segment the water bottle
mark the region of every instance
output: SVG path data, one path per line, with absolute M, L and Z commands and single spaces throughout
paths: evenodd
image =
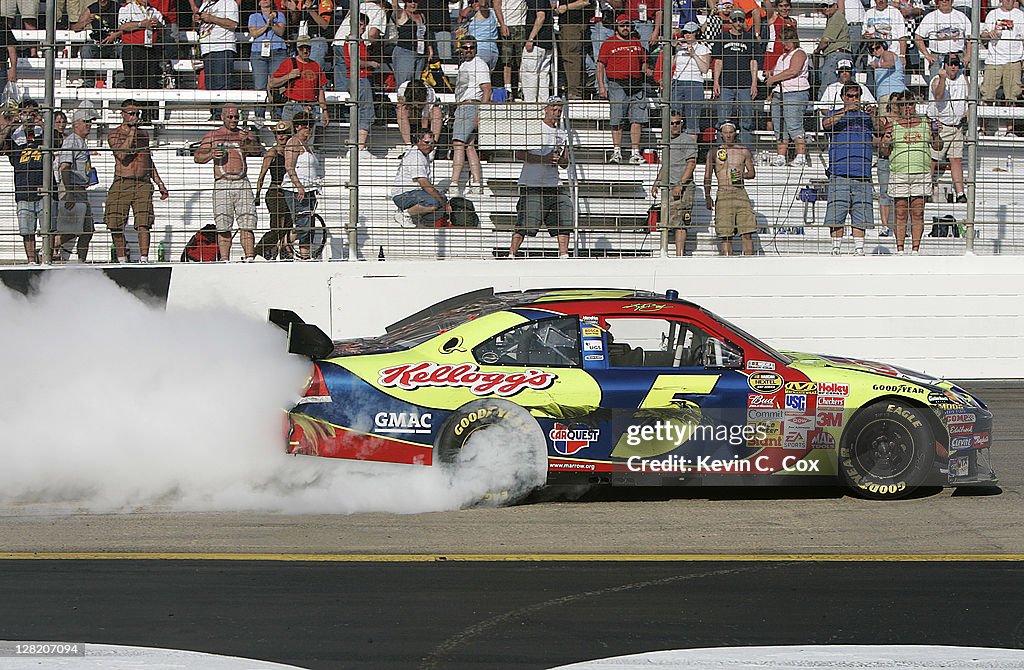
M 162 263 L 167 261 L 166 245 L 162 240 L 158 246 L 157 260 Z
M 1013 159 L 1012 155 L 1007 155 L 1006 160 L 1005 167 L 1007 172 L 1013 172 Z

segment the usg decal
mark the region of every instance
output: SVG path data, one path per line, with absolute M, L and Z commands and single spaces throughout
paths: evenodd
M 395 387 L 405 390 L 413 390 L 423 387 L 435 387 L 444 388 L 467 387 L 473 394 L 481 396 L 492 394 L 502 397 L 509 397 L 528 389 L 539 390 L 550 387 L 558 377 L 554 373 L 533 369 L 518 373 L 494 372 L 482 372 L 476 364 L 466 363 L 455 365 L 420 362 L 420 363 L 399 365 L 380 370 L 378 382 L 381 387 Z
M 802 412 L 806 411 L 807 405 L 807 396 L 802 394 L 787 394 L 786 399 L 786 409 L 798 412 Z
M 573 455 L 588 447 L 599 439 L 599 430 L 583 427 L 571 427 L 556 422 L 553 428 L 549 431 L 548 435 L 556 452 L 562 455 Z
M 375 432 L 399 434 L 404 433 L 423 434 L 430 433 L 432 428 L 432 413 L 400 412 L 379 412 L 374 417 Z
M 748 375 L 748 384 L 752 391 L 764 394 L 770 394 L 780 390 L 783 386 L 783 380 L 781 376 L 773 372 L 756 372 Z

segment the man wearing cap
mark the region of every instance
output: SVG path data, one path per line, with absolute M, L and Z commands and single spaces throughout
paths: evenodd
M 559 170 L 568 167 L 568 137 L 565 130 L 558 126 L 564 104 L 560 97 L 550 97 L 545 107 L 541 127 L 541 146 L 536 149 L 516 152 L 516 159 L 524 162 L 518 182 L 520 195 L 517 204 L 517 224 L 512 236 L 509 255 L 511 259 L 518 256 L 520 247 L 526 237 L 535 236 L 543 224 L 551 237 L 556 237 L 559 258 L 568 258 L 569 235 L 572 228 L 573 206 L 568 191 L 561 186 Z
M 93 217 L 86 190 L 90 183 L 90 174 L 92 170 L 90 149 L 86 140 L 92 128 L 92 121 L 98 117 L 94 109 L 81 107 L 72 114 L 73 132 L 65 139 L 57 158 L 58 170 L 60 177 L 60 203 L 58 207 L 57 228 L 61 260 L 65 262 L 71 260 L 72 244 L 77 239 L 76 249 L 78 261 L 86 262 L 89 246 L 94 229 Z
M 847 59 L 838 61 L 837 72 L 838 81 L 831 84 L 825 89 L 819 100 L 818 110 L 824 116 L 843 108 L 844 104 L 842 93 L 844 86 L 848 83 L 852 82 L 857 85 L 861 92 L 860 104 L 875 104 L 876 100 L 867 87 L 857 82 L 854 75 L 853 62 Z
M 820 79 L 818 94 L 820 99 L 824 94 L 825 89 L 837 80 L 838 61 L 843 60 L 852 61 L 852 47 L 847 23 L 844 13 L 839 11 L 837 0 L 824 0 L 819 6 L 821 11 L 827 19 L 823 34 L 815 50 L 815 54 L 823 57 L 819 71 Z
M 737 234 L 741 236 L 743 255 L 753 255 L 753 233 L 757 229 L 751 201 L 745 190 L 745 181 L 754 178 L 756 174 L 750 150 L 736 144 L 737 128 L 730 120 L 720 124 L 719 133 L 722 139 L 718 148 L 708 152 L 704 177 L 705 205 L 710 210 L 714 210 L 715 234 L 719 238 L 720 254 L 726 256 L 733 255 L 733 237 Z M 711 196 L 712 174 L 718 180 L 717 200 L 713 201 Z
M 270 78 L 268 85 L 271 88 L 285 87 L 286 102 L 282 111 L 281 118 L 285 120 L 292 120 L 296 114 L 305 111 L 321 126 L 326 127 L 329 121 L 325 92 L 327 78 L 320 66 L 310 58 L 312 39 L 303 35 L 296 39 L 296 57 L 286 59 Z
M 630 130 L 631 154 L 629 161 L 635 165 L 645 163 L 640 150 L 642 127 L 649 119 L 646 91 L 647 54 L 640 40 L 633 37 L 632 24 L 625 12 L 616 18 L 616 33 L 602 44 L 597 66 L 597 82 L 600 97 L 609 99 L 610 121 L 612 130 L 613 152 L 608 162 L 619 164 L 622 160 L 623 129 L 628 118 Z
M 1020 96 L 1022 64 L 1024 60 L 1024 12 L 1017 8 L 1015 0 L 1001 0 L 1000 7 L 989 10 L 980 35 L 982 40 L 988 47 L 988 54 L 985 60 L 984 75 L 980 91 L 982 99 L 990 104 L 995 102 L 998 89 L 1002 86 L 1004 102 L 1011 105 Z M 1014 120 L 1010 119 L 1005 133 L 1012 132 Z
M 25 97 L 19 108 L 12 108 L 0 115 L 0 151 L 8 157 L 14 172 L 14 197 L 19 228 L 27 260 L 31 264 L 37 264 L 36 249 L 36 232 L 43 214 L 43 135 L 38 103 Z M 49 226 L 43 226 L 45 235 Z
M 670 96 L 672 111 L 681 113 L 686 120 L 686 132 L 694 136 L 700 132 L 704 103 L 704 75 L 710 70 L 711 64 L 710 49 L 695 39 L 700 28 L 696 22 L 687 22 L 681 29 L 682 38 L 675 44 L 675 56 L 672 67 Z M 661 74 L 660 53 L 659 60 L 655 67 L 655 78 Z
M 108 191 L 104 212 L 104 225 L 111 232 L 117 263 L 126 263 L 126 251 L 124 229 L 130 212 L 134 212 L 134 227 L 138 235 L 139 247 L 139 263 L 149 262 L 150 232 L 154 219 L 154 212 L 152 199 L 155 183 L 159 191 L 161 200 L 165 200 L 170 196 L 153 162 L 147 133 L 139 127 L 141 113 L 139 103 L 129 98 L 121 104 L 122 123 L 111 131 L 108 137 L 108 144 L 113 151 L 114 165 L 114 179 Z
M 914 41 L 920 53 L 929 65 L 929 77 L 935 77 L 943 67 L 943 57 L 952 54 L 965 53 L 966 37 L 970 34 L 971 24 L 967 16 L 952 7 L 952 0 L 936 0 L 937 9 L 926 14 L 917 27 Z M 971 64 L 968 50 L 962 60 L 967 67 Z
M 235 31 L 239 24 L 239 4 L 234 0 L 205 0 L 194 15 L 203 65 L 206 90 L 227 90 L 234 88 L 231 83 L 234 76 L 234 63 L 237 49 Z M 220 107 L 215 104 L 211 111 L 211 119 L 219 119 Z
M 756 99 L 758 91 L 757 74 L 759 66 L 753 33 L 743 30 L 745 15 L 742 9 L 735 8 L 730 11 L 728 28 L 712 47 L 713 99 L 718 100 L 717 112 L 719 127 L 728 119 L 738 121 L 740 143 L 749 148 L 753 147 L 754 106 L 752 101 Z
M 680 257 L 684 256 L 687 228 L 691 222 L 691 215 L 695 190 L 693 178 L 698 156 L 698 146 L 694 136 L 683 131 L 683 114 L 673 111 L 671 117 L 671 136 L 668 161 L 662 156 L 660 171 L 651 190 L 651 196 L 660 202 L 662 187 L 669 188 L 669 205 L 668 228 L 673 231 L 676 256 Z M 663 182 L 667 171 L 668 183 Z
M 239 128 L 239 109 L 229 104 L 222 109 L 223 126 L 205 134 L 194 154 L 194 163 L 205 164 L 213 161 L 214 182 L 213 201 L 213 214 L 218 233 L 218 245 L 221 260 L 230 260 L 232 240 L 232 226 L 237 225 L 245 263 L 255 259 L 254 244 L 254 231 L 257 220 L 252 187 L 247 177 L 247 157 L 262 155 L 263 147 L 251 132 Z
M 435 135 L 429 130 L 418 130 L 416 137 L 417 141 L 415 147 L 409 149 L 403 156 L 392 187 L 392 200 L 398 209 L 408 214 L 414 226 L 423 227 L 431 227 L 435 225 L 437 210 L 450 214 L 451 208 L 449 201 L 433 182 L 433 154 L 435 146 Z
M 958 55 L 947 55 L 944 59 L 943 67 L 932 79 L 929 86 L 928 117 L 938 123 L 942 146 L 939 151 L 932 150 L 932 159 L 936 163 L 948 158 L 955 194 L 955 200 L 959 203 L 967 203 L 967 198 L 964 192 L 963 163 L 964 136 L 962 128 L 966 117 L 969 86 L 968 77 L 962 73 L 963 63 Z

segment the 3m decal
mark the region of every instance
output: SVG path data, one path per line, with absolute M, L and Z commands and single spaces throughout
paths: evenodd
M 418 434 L 430 433 L 432 428 L 432 413 L 400 412 L 380 412 L 374 415 L 375 432 L 380 433 L 407 434 L 411 433 Z
M 849 393 L 849 384 L 826 382 L 818 382 L 816 388 L 817 395 L 842 396 L 847 396 Z
M 820 428 L 833 427 L 841 427 L 843 422 L 843 412 L 839 411 L 835 411 L 821 412 L 820 410 L 817 414 L 817 419 L 816 426 Z
M 787 393 L 802 394 L 815 393 L 817 384 L 814 382 L 786 382 L 785 387 Z
M 554 373 L 533 369 L 518 373 L 494 372 L 481 372 L 478 366 L 472 363 L 465 363 L 457 365 L 439 364 L 432 362 L 421 362 L 390 367 L 379 371 L 378 384 L 383 387 L 395 387 L 405 390 L 412 390 L 423 387 L 467 387 L 473 394 L 482 396 L 492 394 L 502 397 L 509 397 L 528 389 L 541 390 L 550 387 L 558 377 Z
M 747 369 L 775 371 L 776 367 L 775 362 L 771 361 L 752 360 L 747 362 L 746 365 Z
M 548 435 L 556 452 L 562 455 L 573 455 L 588 447 L 599 439 L 599 430 L 585 427 L 571 427 L 556 422 Z
M 781 376 L 773 372 L 756 372 L 748 375 L 748 384 L 751 390 L 763 394 L 770 394 L 780 390 L 783 386 L 783 380 Z

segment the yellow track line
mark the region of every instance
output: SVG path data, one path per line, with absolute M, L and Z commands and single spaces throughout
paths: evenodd
M 314 562 L 371 562 L 394 563 L 443 562 L 736 562 L 956 562 L 961 561 L 1016 562 L 1024 561 L 1024 554 L 1007 553 L 1003 554 L 791 554 L 570 554 L 562 553 L 510 554 L 371 554 L 251 553 L 201 553 L 129 552 L 0 552 L 0 560 L 170 560 Z

